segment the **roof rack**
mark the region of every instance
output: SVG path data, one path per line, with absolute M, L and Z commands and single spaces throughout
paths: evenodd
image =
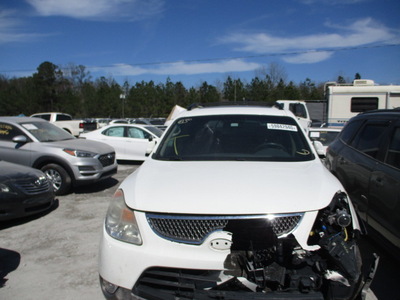
M 250 106 L 269 107 L 275 107 L 281 110 L 283 109 L 283 105 L 277 103 L 275 102 L 272 106 L 271 104 L 266 102 L 252 101 L 228 101 L 224 102 L 219 102 L 199 103 L 194 103 L 188 106 L 187 109 L 188 111 L 198 108 L 216 107 L 231 106 Z

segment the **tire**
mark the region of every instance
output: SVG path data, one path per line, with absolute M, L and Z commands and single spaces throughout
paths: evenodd
M 72 183 L 71 178 L 67 171 L 64 168 L 57 164 L 48 164 L 42 167 L 41 169 L 46 175 L 50 180 L 54 188 L 56 196 L 57 195 L 63 195 L 67 193 L 68 193 L 71 188 Z

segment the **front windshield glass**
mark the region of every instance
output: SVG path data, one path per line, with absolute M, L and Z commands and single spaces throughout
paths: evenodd
M 52 142 L 66 140 L 70 139 L 74 139 L 74 137 L 66 131 L 48 122 L 37 122 L 34 121 L 30 122 L 22 123 L 21 125 L 33 135 L 37 139 L 41 142 Z
M 312 152 L 301 129 L 292 118 L 277 116 L 241 115 L 218 115 L 212 116 L 190 117 L 178 119 L 171 126 L 153 158 L 161 160 L 195 160 L 199 161 L 212 160 L 240 160 L 263 161 L 305 161 L 314 159 Z

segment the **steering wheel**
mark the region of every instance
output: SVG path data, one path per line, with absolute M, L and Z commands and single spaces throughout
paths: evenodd
M 287 152 L 287 150 L 283 145 L 276 143 L 270 142 L 266 142 L 268 143 L 264 143 L 256 147 L 255 152 L 258 152 L 265 149 L 269 148 L 273 148 L 281 150 Z

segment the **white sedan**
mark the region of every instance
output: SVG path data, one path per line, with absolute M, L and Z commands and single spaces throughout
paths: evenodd
M 90 132 L 83 133 L 78 137 L 98 141 L 111 145 L 115 150 L 117 160 L 130 160 L 141 161 L 145 160 L 146 153 L 149 153 L 158 141 L 163 132 L 155 126 L 131 124 L 111 124 Z

